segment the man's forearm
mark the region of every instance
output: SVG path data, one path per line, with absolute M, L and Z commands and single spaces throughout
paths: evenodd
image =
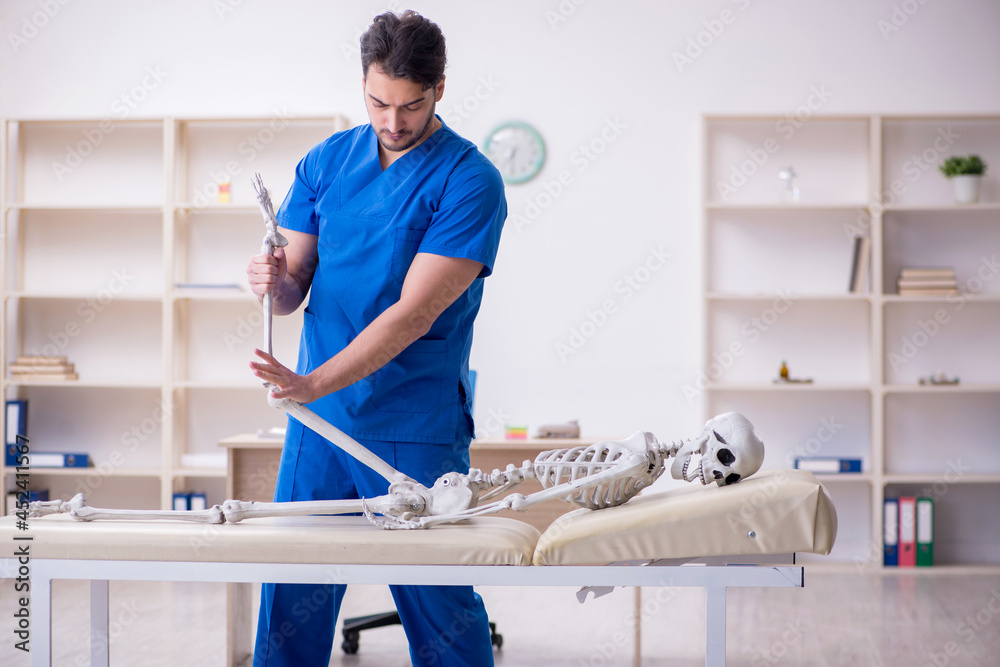
M 294 312 L 300 306 L 304 299 L 305 295 L 296 281 L 286 274 L 285 280 L 277 287 L 273 293 L 273 314 L 281 316 L 288 315 Z M 258 300 L 262 303 L 264 298 L 263 295 L 259 295 Z
M 404 305 L 398 302 L 385 310 L 346 347 L 311 373 L 311 382 L 319 397 L 338 391 L 372 374 L 381 368 L 428 331 L 430 324 L 426 319 L 413 317 Z

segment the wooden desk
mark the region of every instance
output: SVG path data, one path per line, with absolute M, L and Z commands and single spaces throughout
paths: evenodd
M 250 501 L 272 501 L 283 441 L 279 438 L 258 436 L 253 434 L 240 434 L 220 441 L 219 446 L 228 449 L 226 498 Z M 487 472 L 497 469 L 504 470 L 510 463 L 519 468 L 524 461 L 533 461 L 541 451 L 590 445 L 603 439 L 554 439 L 501 440 L 473 440 L 470 449 L 471 466 Z M 552 500 L 537 506 L 526 512 L 503 511 L 496 515 L 519 519 L 543 531 L 560 515 L 575 508 L 571 505 L 559 500 Z M 517 492 L 527 495 L 542 489 L 540 482 L 528 479 L 518 487 Z

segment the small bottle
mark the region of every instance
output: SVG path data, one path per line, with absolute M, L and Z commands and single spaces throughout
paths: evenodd
M 231 184 L 229 180 L 224 180 L 218 184 L 217 204 L 231 204 Z
M 787 365 L 785 361 L 782 361 L 779 373 L 780 378 L 784 380 L 789 380 L 789 373 Z

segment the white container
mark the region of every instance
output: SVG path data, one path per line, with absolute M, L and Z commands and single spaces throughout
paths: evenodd
M 951 179 L 954 183 L 956 204 L 966 204 L 977 203 L 979 199 L 980 183 L 981 179 L 981 175 L 956 175 Z

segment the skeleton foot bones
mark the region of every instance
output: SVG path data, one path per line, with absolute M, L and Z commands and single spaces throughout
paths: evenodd
M 429 488 L 404 475 L 305 406 L 289 399 L 276 399 L 270 392 L 271 385 L 267 383 L 269 405 L 285 412 L 389 481 L 388 494 L 370 499 L 271 503 L 230 500 L 205 510 L 188 511 L 99 509 L 86 506 L 82 493 L 67 501 L 32 502 L 29 506 L 30 517 L 66 512 L 77 520 L 118 519 L 150 520 L 169 519 L 212 523 L 237 522 L 247 518 L 362 513 L 374 524 L 388 529 L 426 528 L 510 509 L 522 512 L 540 503 L 557 499 L 594 510 L 624 504 L 663 475 L 669 458 L 672 478 L 723 486 L 733 484 L 759 470 L 765 449 L 748 419 L 732 411 L 709 420 L 698 437 L 666 444 L 658 442 L 653 434 L 640 431 L 623 440 L 542 452 L 534 460 L 488 473 L 472 468 L 467 474 L 445 473 Z M 253 182 L 267 231 L 261 251 L 268 254 L 288 243 L 278 231 L 270 198 L 258 174 Z M 271 353 L 272 298 L 270 293 L 263 298 L 266 350 Z M 539 480 L 543 490 L 527 495 L 516 493 L 500 498 L 528 479 Z
M 90 508 L 80 493 L 69 501 L 34 502 L 29 506 L 32 517 L 64 512 L 79 520 L 120 519 L 146 520 L 169 519 L 210 523 L 237 522 L 247 518 L 352 513 L 362 511 L 373 524 L 389 529 L 426 528 L 510 509 L 520 511 L 556 498 L 584 508 L 599 509 L 623 504 L 663 475 L 669 460 L 672 478 L 723 486 L 735 483 L 759 470 L 765 450 L 751 423 L 739 413 L 726 413 L 709 420 L 698 437 L 666 444 L 659 442 L 651 433 L 639 431 L 627 439 L 542 452 L 532 461 L 487 473 L 473 468 L 467 474 L 445 473 L 429 488 L 394 470 L 362 446 L 296 402 L 272 399 L 272 405 L 282 408 L 364 463 L 369 463 L 390 482 L 388 494 L 371 499 L 269 503 L 229 500 L 206 510 L 188 511 L 151 510 L 143 511 Z M 527 479 L 537 479 L 544 489 L 529 495 L 514 493 L 495 500 Z

